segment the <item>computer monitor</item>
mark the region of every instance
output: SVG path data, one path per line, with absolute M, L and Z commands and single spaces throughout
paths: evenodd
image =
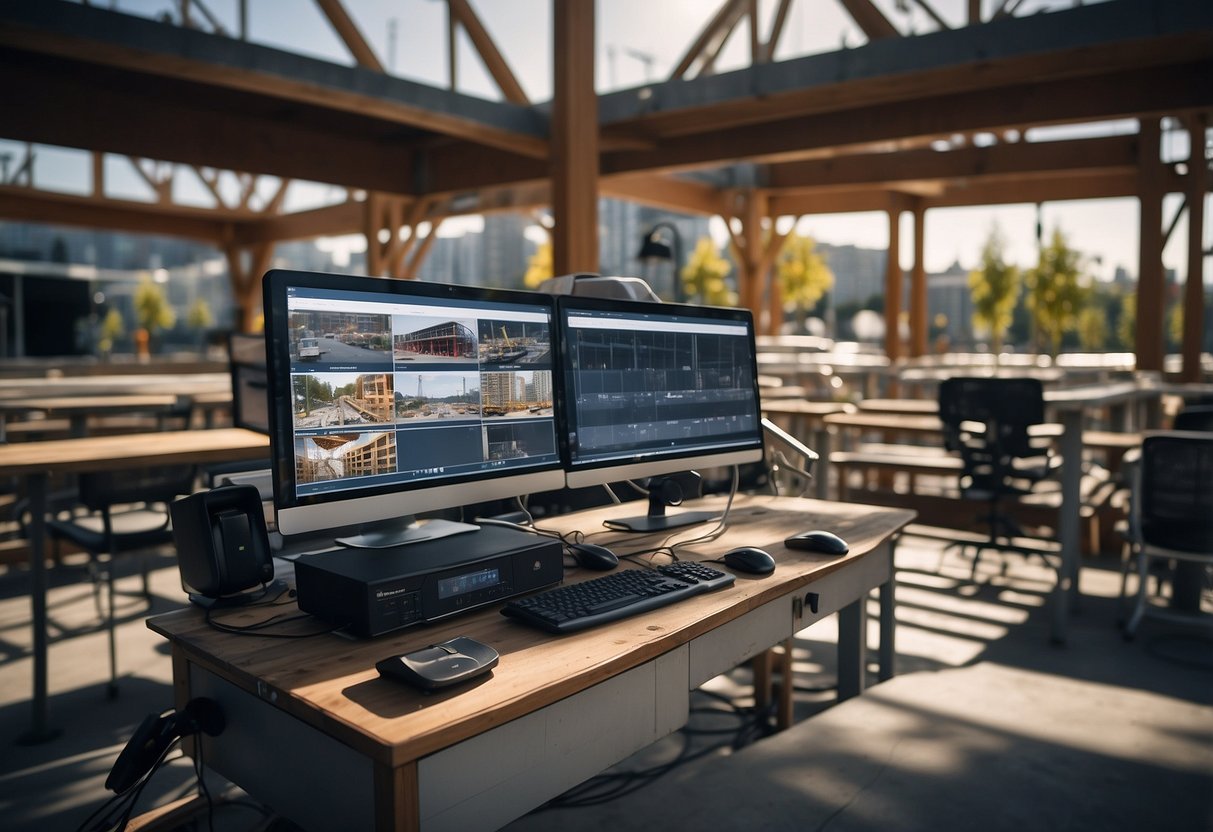
M 232 332 L 228 338 L 230 375 L 232 388 L 232 418 L 234 426 L 269 434 L 268 393 L 265 338 L 263 334 Z
M 553 395 L 553 347 L 554 299 L 545 295 L 400 280 L 273 270 L 264 279 L 274 497 L 279 531 L 286 535 L 368 524 L 380 525 L 338 541 L 351 546 L 384 547 L 474 530 L 476 526 L 441 521 L 407 522 L 414 514 L 563 487 L 564 477 L 557 439 Z
M 574 488 L 669 474 L 693 469 L 758 462 L 764 455 L 752 316 L 747 310 L 569 296 L 558 299 L 563 431 L 567 485 Z M 653 531 L 711 520 L 711 512 L 664 513 L 666 499 L 651 488 L 648 516 L 608 521 L 610 527 L 636 531 Z

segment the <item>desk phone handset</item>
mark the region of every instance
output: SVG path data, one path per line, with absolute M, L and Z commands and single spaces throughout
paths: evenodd
M 489 672 L 498 664 L 499 654 L 491 647 L 467 637 L 458 637 L 449 641 L 404 654 L 389 657 L 378 662 L 376 667 L 381 676 L 400 680 L 426 691 L 436 690 L 469 681 Z

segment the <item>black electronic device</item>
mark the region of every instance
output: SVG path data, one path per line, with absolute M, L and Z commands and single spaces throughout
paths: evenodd
M 173 742 L 181 737 L 201 733 L 211 736 L 218 736 L 226 726 L 226 718 L 216 702 L 207 698 L 196 698 L 189 701 L 182 711 L 148 715 L 143 721 L 121 751 L 105 781 L 105 788 L 120 795 L 127 792 L 152 771 Z
M 553 325 L 555 300 L 549 295 L 413 281 L 273 270 L 263 280 L 274 497 L 278 530 L 285 536 L 355 527 L 337 542 L 350 547 L 387 547 L 477 531 L 474 525 L 439 519 L 412 521 L 413 515 L 560 488 L 566 484 L 556 434 Z
M 261 497 L 256 487 L 249 485 L 231 485 L 200 492 L 178 500 L 169 506 L 182 586 L 194 603 L 209 605 L 219 601 L 235 601 L 247 590 L 268 584 L 273 580 L 274 572 Z
M 769 575 L 775 570 L 776 563 L 773 557 L 763 549 L 750 546 L 743 546 L 731 550 L 725 553 L 722 559 L 725 565 L 742 572 L 759 575 Z
M 425 691 L 441 689 L 470 681 L 488 673 L 499 663 L 499 654 L 493 647 L 467 637 L 458 637 L 448 641 L 411 652 L 386 658 L 376 663 L 376 668 L 382 677 L 400 680 Z
M 662 530 L 710 520 L 719 513 L 698 511 L 665 512 L 666 507 L 699 496 L 697 478 L 669 477 L 696 469 L 752 463 L 763 459 L 764 442 L 757 379 L 755 340 L 752 316 L 748 310 L 571 296 L 559 298 L 557 311 L 559 355 L 558 396 L 565 406 L 558 408 L 568 487 L 576 488 L 634 479 L 663 477 L 649 482 L 650 508 L 646 516 L 609 519 L 610 528 L 634 531 Z
M 649 569 L 638 568 L 622 570 L 590 580 L 555 588 L 507 603 L 501 613 L 553 633 L 566 633 L 617 620 L 668 605 L 692 596 L 726 587 L 734 583 L 734 575 L 704 564 L 684 561 Z
M 846 555 L 849 550 L 848 544 L 840 537 L 830 532 L 822 530 L 810 530 L 787 538 L 784 542 L 785 546 L 791 549 L 801 550 L 836 556 Z
M 298 608 L 334 624 L 346 625 L 355 636 L 373 637 L 418 623 L 433 621 L 558 583 L 563 578 L 563 544 L 558 540 L 510 528 L 486 525 L 474 534 L 386 549 L 340 549 L 299 556 L 294 562 Z
M 607 547 L 587 542 L 577 543 L 567 544 L 567 547 L 579 565 L 585 568 L 598 571 L 605 571 L 615 568 L 620 563 L 617 555 Z

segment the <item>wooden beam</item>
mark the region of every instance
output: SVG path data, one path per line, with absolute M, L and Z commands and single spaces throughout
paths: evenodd
M 1188 240 L 1187 274 L 1183 299 L 1183 321 L 1181 382 L 1199 382 L 1202 378 L 1201 358 L 1205 328 L 1204 313 L 1204 254 L 1203 239 L 1205 199 L 1207 191 L 1208 161 L 1205 155 L 1208 120 L 1207 113 L 1189 115 L 1187 122 L 1190 149 L 1187 168 Z
M 22 186 L 0 186 L 0 218 L 15 221 L 74 226 L 180 237 L 214 243 L 225 240 L 232 216 L 219 214 L 213 210 L 183 206 L 173 206 L 113 199 L 103 199 L 38 191 Z
M 1141 122 L 1138 185 L 1138 194 L 1140 205 L 1139 259 L 1137 297 L 1137 315 L 1135 335 L 1136 369 L 1162 371 L 1164 354 L 1163 329 L 1165 287 L 1162 260 L 1162 235 L 1163 165 L 1160 159 L 1161 132 L 1158 119 L 1148 119 Z
M 597 98 L 594 86 L 594 0 L 564 0 L 553 5 L 554 81 L 551 128 L 551 159 L 552 205 L 555 224 L 553 236 L 553 268 L 556 275 L 599 271 L 599 256 L 597 231 L 598 131 Z
M 1081 170 L 1091 170 L 1128 172 L 1136 169 L 1137 136 L 1127 135 L 1101 138 L 1033 143 L 997 144 L 985 147 L 968 147 L 949 151 L 919 150 L 883 153 L 865 153 L 770 165 L 765 185 L 772 190 L 792 190 L 803 187 L 870 184 L 884 188 L 899 181 L 916 180 L 1005 176 L 1018 178 L 1026 174 L 1051 174 Z
M 364 205 L 360 202 L 349 200 L 344 202 L 311 210 L 271 216 L 258 215 L 254 218 L 240 223 L 235 230 L 234 242 L 240 245 L 251 245 L 257 243 L 306 239 L 324 236 L 359 233 L 363 230 Z
M 869 0 L 839 0 L 840 3 L 868 38 L 873 41 L 888 38 L 897 38 L 901 36 L 899 32 L 875 5 Z
M 900 262 L 900 217 L 902 210 L 900 204 L 895 204 L 887 209 L 887 220 L 889 240 L 886 261 L 885 290 L 885 353 L 891 363 L 895 363 L 901 358 L 900 314 L 902 307 L 902 287 L 903 277 Z
M 317 4 L 340 38 L 353 55 L 359 66 L 381 73 L 385 71 L 383 66 L 346 10 L 340 0 L 316 0 Z
M 467 0 L 447 0 L 452 15 L 464 28 L 488 71 L 507 101 L 521 105 L 529 105 L 530 101 L 488 32 L 477 16 Z
M 775 52 L 784 29 L 791 4 L 791 0 L 779 0 L 779 5 L 774 16 L 771 27 L 764 49 L 766 63 L 774 60 Z
M 643 174 L 631 174 L 602 178 L 599 183 L 600 195 L 623 199 L 670 210 L 704 214 L 724 214 L 724 199 L 721 191 L 708 185 L 683 179 Z
M 745 0 L 725 0 L 717 12 L 704 27 L 675 67 L 670 77 L 670 81 L 682 79 L 690 68 L 702 55 L 705 50 L 717 35 L 719 30 L 725 25 L 729 15 Z

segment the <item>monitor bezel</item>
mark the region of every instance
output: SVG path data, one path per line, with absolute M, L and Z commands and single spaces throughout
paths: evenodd
M 291 405 L 287 296 L 289 288 L 323 289 L 374 293 L 403 299 L 415 298 L 461 302 L 516 303 L 545 308 L 550 316 L 553 377 L 559 366 L 554 298 L 547 294 L 458 285 L 274 268 L 265 274 L 263 281 L 273 489 L 278 529 L 284 535 L 339 529 L 399 519 L 419 514 L 564 487 L 563 455 L 559 444 L 560 410 L 563 402 L 553 401 L 557 453 L 551 462 L 522 470 L 480 471 L 449 477 L 449 481 L 422 480 L 415 483 L 382 484 L 312 495 L 295 494 L 294 432 Z
M 762 461 L 765 450 L 758 382 L 754 325 L 751 310 L 741 308 L 665 303 L 582 296 L 560 296 L 557 305 L 556 319 L 559 335 L 554 339 L 562 345 L 558 355 L 560 380 L 558 386 L 562 392 L 570 388 L 566 365 L 569 314 L 578 312 L 690 317 L 708 322 L 719 321 L 745 325 L 751 346 L 750 360 L 756 420 L 753 439 L 742 447 L 688 453 L 682 449 L 658 454 L 648 452 L 629 459 L 614 459 L 574 463 L 569 439 L 573 428 L 573 413 L 563 396 L 558 413 L 560 427 L 558 431 L 568 488 L 579 488 L 676 473 L 681 471 L 747 464 Z

